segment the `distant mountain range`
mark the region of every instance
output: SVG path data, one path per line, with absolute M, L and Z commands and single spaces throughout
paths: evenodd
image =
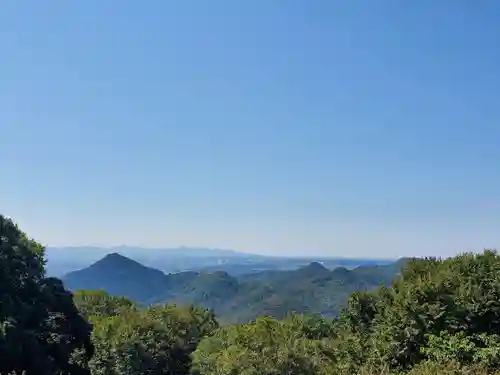
M 155 249 L 125 246 L 108 248 L 94 247 L 50 247 L 46 248 L 47 268 L 48 275 L 59 277 L 69 272 L 85 268 L 102 258 L 107 254 L 118 253 L 137 261 L 146 266 L 153 267 L 167 273 L 189 271 L 203 271 L 207 272 L 220 271 L 225 271 L 233 275 L 237 275 L 266 270 L 280 270 L 295 269 L 316 261 L 328 268 L 342 267 L 351 268 L 361 265 L 388 264 L 394 260 L 368 259 L 353 259 L 325 257 L 276 257 L 238 252 L 231 250 L 204 248 L 193 248 L 183 247 L 171 249 L 153 248 Z
M 71 290 L 104 290 L 113 295 L 128 297 L 141 304 L 148 304 L 170 302 L 199 305 L 213 309 L 223 322 L 244 322 L 261 315 L 280 317 L 289 312 L 312 312 L 335 316 L 345 304 L 350 294 L 355 291 L 372 289 L 382 284 L 387 284 L 400 270 L 406 259 L 383 265 L 363 265 L 350 270 L 345 267 L 339 267 L 331 270 L 318 262 L 312 262 L 308 265 L 291 270 L 269 270 L 237 275 L 231 275 L 226 271 L 204 272 L 190 271 L 166 274 L 115 252 L 107 255 L 86 268 L 69 273 L 62 278 L 66 287 Z

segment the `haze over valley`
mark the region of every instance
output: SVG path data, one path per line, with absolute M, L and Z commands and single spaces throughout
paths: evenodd
M 186 271 L 225 271 L 234 275 L 248 273 L 261 270 L 279 270 L 294 269 L 312 262 L 320 262 L 327 268 L 343 267 L 350 268 L 361 265 L 378 264 L 387 264 L 394 259 L 353 259 L 342 257 L 301 257 L 269 256 L 238 252 L 231 250 L 214 249 L 210 248 L 195 248 L 183 247 L 168 249 L 160 249 L 120 246 L 107 248 L 103 247 L 52 247 L 48 246 L 46 251 L 48 275 L 59 277 L 69 272 L 87 267 L 98 260 L 111 253 L 118 253 L 141 263 L 147 266 L 156 268 L 167 273 Z

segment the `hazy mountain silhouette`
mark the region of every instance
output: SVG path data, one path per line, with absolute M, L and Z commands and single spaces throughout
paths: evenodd
M 135 261 L 117 253 L 112 253 L 107 255 L 90 266 L 84 269 L 72 272 L 64 276 L 63 280 L 67 288 L 74 290 L 79 289 L 86 289 L 105 290 L 113 295 L 129 297 L 137 301 L 148 301 L 152 299 L 166 288 L 167 284 L 167 279 L 165 274 L 158 270 L 147 267 Z
M 239 275 L 268 270 L 290 270 L 305 266 L 312 262 L 319 262 L 329 269 L 342 266 L 350 269 L 360 265 L 386 264 L 394 261 L 377 259 L 356 259 L 325 257 L 286 257 L 268 256 L 238 252 L 231 250 L 207 248 L 198 248 L 182 247 L 170 249 L 164 248 L 146 248 L 127 246 L 122 246 L 106 248 L 84 246 L 82 247 L 50 247 L 46 248 L 47 268 L 47 275 L 60 277 L 70 272 L 87 267 L 110 253 L 118 253 L 136 261 L 146 266 L 155 268 L 167 273 L 189 271 L 208 272 L 225 271 L 232 275 Z

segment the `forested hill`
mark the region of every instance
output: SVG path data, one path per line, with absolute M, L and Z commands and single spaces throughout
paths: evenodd
M 338 314 L 352 292 L 370 290 L 391 281 L 407 260 L 403 259 L 390 265 L 361 266 L 351 270 L 342 267 L 330 270 L 315 262 L 296 270 L 286 271 L 266 271 L 235 277 L 221 271 L 210 273 L 186 272 L 166 274 L 116 253 L 112 253 L 87 268 L 67 274 L 63 279 L 65 286 L 71 290 L 104 290 L 113 295 L 127 297 L 141 304 L 172 302 L 187 304 L 194 304 L 213 309 L 219 318 L 227 322 L 245 322 L 263 314 L 279 318 L 290 312 L 312 312 L 332 316 Z

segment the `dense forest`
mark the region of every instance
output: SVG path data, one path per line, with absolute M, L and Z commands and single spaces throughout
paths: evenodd
M 160 303 L 192 304 L 214 310 L 220 323 L 246 323 L 262 315 L 278 318 L 282 318 L 290 311 L 301 313 L 316 313 L 328 316 L 337 316 L 353 292 L 372 290 L 379 286 L 388 284 L 400 270 L 406 259 L 386 265 L 371 265 L 357 267 L 351 270 L 341 267 L 330 271 L 317 261 L 295 270 L 284 271 L 270 270 L 235 276 L 222 271 L 210 272 L 185 272 L 166 274 L 158 270 L 147 267 L 133 260 L 116 253 L 111 253 L 87 268 L 69 273 L 63 277 L 65 287 L 73 291 L 84 290 L 104 290 L 114 296 L 124 296 L 143 306 Z
M 220 325 L 213 311 L 200 307 L 169 304 L 140 308 L 130 299 L 110 295 L 102 291 L 80 291 L 73 294 L 66 290 L 60 280 L 46 277 L 44 267 L 44 248 L 25 234 L 8 218 L 0 215 L 0 373 L 110 375 L 169 374 L 218 375 L 399 374 L 478 374 L 497 373 L 500 367 L 500 258 L 495 251 L 486 250 L 480 254 L 467 253 L 448 259 L 416 259 L 408 261 L 391 283 L 371 291 L 353 292 L 345 306 L 334 319 L 316 313 L 312 315 L 291 314 L 281 319 L 263 316 L 244 324 Z

